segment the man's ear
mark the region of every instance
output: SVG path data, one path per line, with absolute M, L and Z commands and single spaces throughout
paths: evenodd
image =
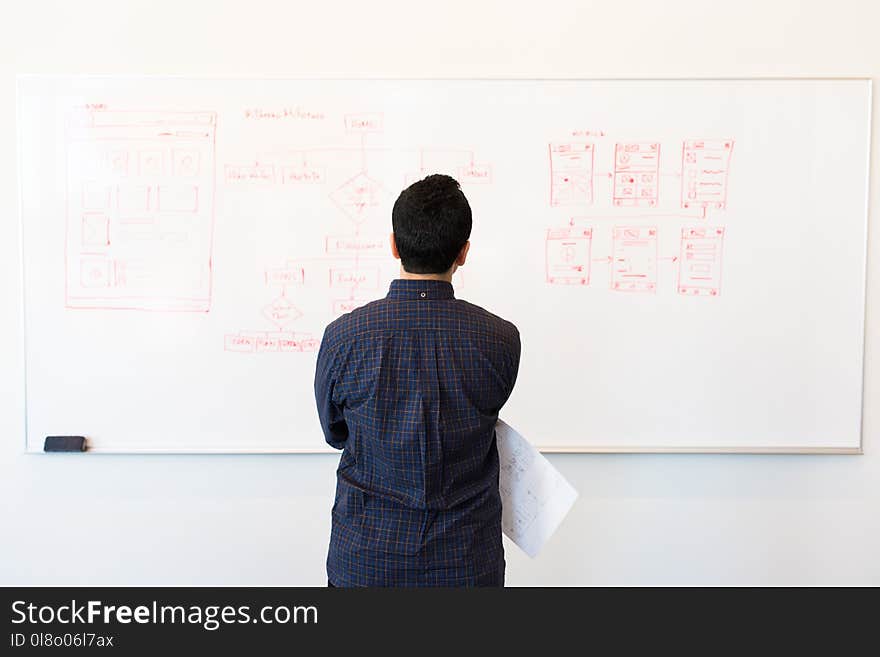
M 464 265 L 468 254 L 470 245 L 470 241 L 467 241 L 463 246 L 460 251 L 454 263 L 459 267 Z
M 390 235 L 390 246 L 392 254 L 395 259 L 400 259 L 399 251 L 398 251 L 395 238 L 393 231 Z

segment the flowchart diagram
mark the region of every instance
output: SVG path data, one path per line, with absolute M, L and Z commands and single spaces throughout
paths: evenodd
M 240 330 L 225 336 L 225 350 L 239 353 L 315 351 L 319 345 L 318 334 L 320 325 L 310 332 L 293 331 L 293 326 L 306 322 L 309 311 L 299 305 L 298 293 L 306 288 L 324 290 L 324 308 L 311 308 L 312 314 L 337 316 L 351 311 L 377 297 L 391 280 L 381 265 L 390 259 L 389 222 L 392 205 L 398 190 L 433 173 L 445 173 L 454 177 L 463 185 L 492 183 L 491 165 L 476 160 L 471 150 L 426 148 L 396 151 L 395 156 L 404 167 L 394 179 L 388 180 L 387 169 L 372 166 L 371 159 L 387 155 L 387 149 L 367 144 L 368 139 L 383 134 L 384 118 L 382 113 L 358 113 L 344 115 L 343 136 L 350 142 L 337 147 L 291 148 L 258 154 L 253 164 L 231 164 L 224 167 L 224 184 L 229 185 L 258 185 L 268 190 L 293 189 L 304 186 L 322 186 L 327 208 L 335 211 L 328 232 L 306 252 L 301 249 L 284 263 L 267 265 L 264 274 L 264 284 L 274 296 L 261 311 L 266 328 Z M 331 181 L 347 166 L 343 182 L 335 184 Z

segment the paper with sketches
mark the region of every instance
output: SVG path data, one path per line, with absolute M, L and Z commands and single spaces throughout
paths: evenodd
M 502 516 L 502 530 L 512 541 L 531 557 L 535 557 L 549 538 L 555 531 L 576 500 L 578 493 L 547 459 L 520 434 L 499 418 L 496 427 L 496 436 L 500 462 L 500 489 L 503 507 Z

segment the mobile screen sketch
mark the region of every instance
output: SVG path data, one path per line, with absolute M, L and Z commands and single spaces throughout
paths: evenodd
M 593 203 L 593 170 L 594 148 L 592 143 L 559 143 L 550 145 L 551 189 L 551 206 L 561 206 Z
M 683 145 L 682 166 L 682 207 L 686 208 L 703 206 L 725 209 L 727 201 L 727 191 L 728 173 L 733 144 L 733 140 L 686 140 Z
M 546 245 L 547 255 L 547 269 L 546 274 L 548 283 L 556 283 L 588 285 L 590 278 L 590 261 L 592 232 L 591 228 L 561 228 L 548 230 Z
M 70 116 L 67 178 L 66 305 L 71 308 L 208 311 L 211 303 L 211 248 L 213 221 L 215 115 L 210 112 L 82 111 Z
M 724 228 L 699 227 L 682 229 L 681 250 L 679 272 L 679 290 L 681 294 L 717 296 L 720 292 L 721 278 L 722 247 L 724 232 Z
M 618 206 L 639 205 L 655 206 L 658 201 L 660 143 L 619 143 L 615 145 L 614 194 L 614 204 Z
M 621 227 L 613 229 L 612 289 L 623 291 L 653 292 L 657 285 L 657 232 L 656 228 Z

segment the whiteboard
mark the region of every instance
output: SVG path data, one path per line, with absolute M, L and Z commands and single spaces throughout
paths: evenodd
M 454 280 L 456 294 L 516 323 L 524 346 L 518 383 L 501 416 L 544 451 L 643 452 L 860 452 L 870 109 L 869 80 L 252 80 L 119 77 L 20 77 L 18 117 L 24 278 L 27 451 L 41 451 L 45 435 L 85 435 L 96 452 L 326 452 L 312 399 L 315 356 L 324 326 L 335 317 L 384 294 L 398 267 L 387 251 L 391 207 L 401 188 L 431 172 L 449 173 L 459 180 L 475 212 L 470 259 Z

